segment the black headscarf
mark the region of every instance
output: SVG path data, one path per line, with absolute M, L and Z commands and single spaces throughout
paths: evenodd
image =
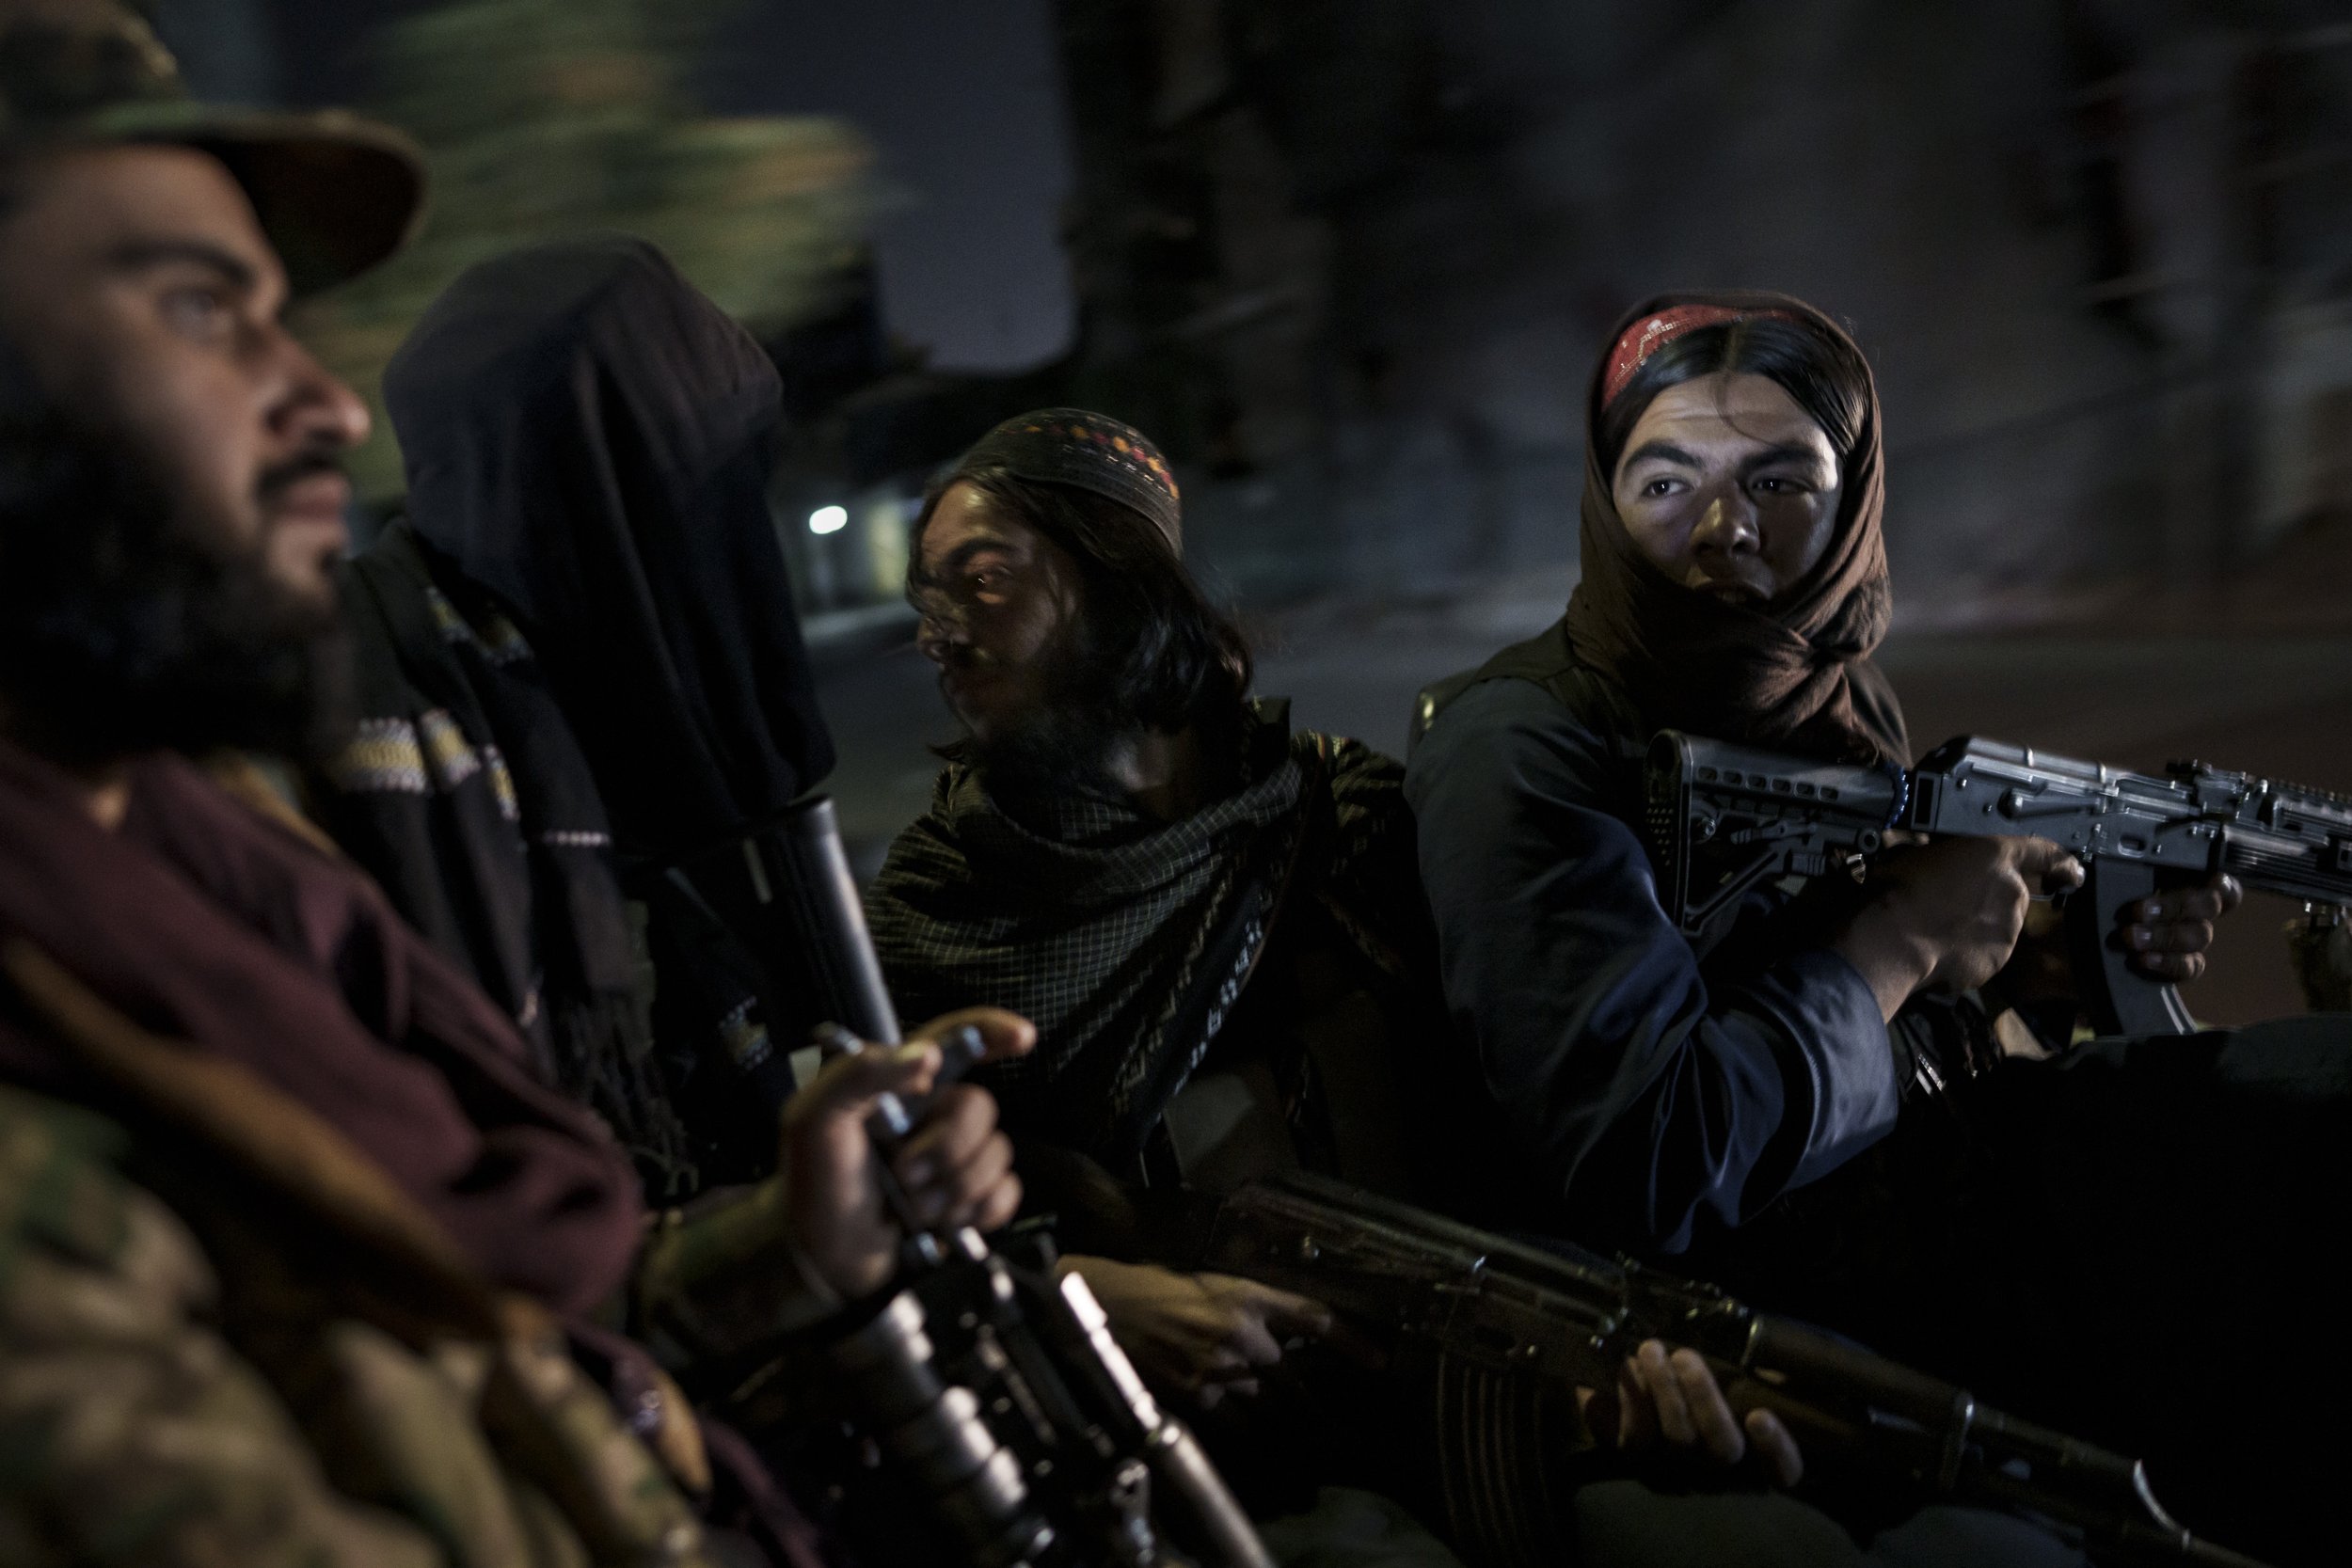
M 832 767 L 833 755 L 802 646 L 786 563 L 764 497 L 778 420 L 778 377 L 755 343 L 642 241 L 609 237 L 522 250 L 469 271 L 430 309 L 388 372 L 387 396 L 408 464 L 411 515 L 352 564 L 347 597 L 358 647 L 359 736 L 319 780 L 328 825 L 411 920 L 508 1008 L 555 1082 L 611 1121 L 660 1196 L 760 1174 L 771 1155 L 780 1062 L 751 1016 L 749 985 L 699 949 L 680 949 L 658 907 L 648 937 L 662 976 L 650 1020 L 623 892 L 632 860 L 653 867 L 772 815 Z
M 1567 640 L 1579 660 L 1615 678 L 1636 701 L 1647 724 L 1852 761 L 1910 762 L 1903 718 L 1889 683 L 1869 658 L 1890 624 L 1891 601 L 1882 528 L 1884 497 L 1880 409 L 1873 385 L 1851 450 L 1842 458 L 1840 509 L 1821 562 L 1789 591 L 1764 606 L 1727 604 L 1677 583 L 1644 556 L 1615 511 L 1612 475 L 1602 471 L 1599 434 L 1609 379 L 1629 332 L 1660 313 L 1688 307 L 1799 322 L 1852 351 L 1867 378 L 1867 363 L 1842 328 L 1811 306 L 1785 294 L 1744 292 L 1661 295 L 1629 313 L 1612 335 L 1591 384 L 1581 544 L 1582 576 L 1566 610 Z
M 834 749 L 818 707 L 766 492 L 781 413 L 777 372 L 757 343 L 644 241 L 615 236 L 532 246 L 471 268 L 434 303 L 387 369 L 384 393 L 405 454 L 411 513 L 419 536 L 497 599 L 527 637 L 587 756 L 623 850 L 664 858 L 709 843 L 778 812 L 833 768 Z
M 570 728 L 519 632 L 402 520 L 347 565 L 342 593 L 356 657 L 353 688 L 361 716 L 352 740 L 311 781 L 319 817 L 343 849 L 370 872 L 405 919 L 500 1004 L 534 1053 L 542 1076 L 599 1114 L 629 1150 L 651 1192 L 665 1197 L 692 1190 L 709 1152 L 699 1148 L 675 1108 L 669 1066 L 656 1053 L 603 803 Z

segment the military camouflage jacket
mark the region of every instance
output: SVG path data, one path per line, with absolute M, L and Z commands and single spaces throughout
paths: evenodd
M 285 1291 L 328 1258 L 270 1257 L 240 1244 L 213 1259 L 179 1217 L 125 1172 L 134 1142 L 122 1125 L 63 1102 L 0 1086 L 0 1561 L 25 1568 L 86 1564 L 261 1568 L 554 1568 L 705 1561 L 703 1540 L 682 1495 L 573 1365 L 560 1338 L 520 1317 L 514 1333 L 485 1340 L 433 1332 Z M 259 1284 L 276 1305 L 257 1314 L 247 1302 Z

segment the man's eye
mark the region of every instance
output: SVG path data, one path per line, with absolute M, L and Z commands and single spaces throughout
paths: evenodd
M 166 321 L 173 329 L 192 337 L 212 338 L 225 333 L 233 323 L 233 306 L 225 293 L 218 290 L 199 287 L 174 288 L 164 295 L 162 309 Z
M 1661 497 L 1674 493 L 1677 486 L 1677 482 L 1670 478 L 1661 477 L 1648 482 L 1643 486 L 1640 493 L 1645 497 L 1653 498 Z
M 1804 487 L 1800 482 L 1790 478 L 1779 476 L 1760 476 L 1753 482 L 1755 489 L 1764 494 L 1780 495 L 1800 493 Z

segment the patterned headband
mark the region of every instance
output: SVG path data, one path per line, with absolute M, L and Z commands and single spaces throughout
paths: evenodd
M 1632 323 L 1618 339 L 1610 356 L 1602 386 L 1601 407 L 1607 409 L 1618 397 L 1647 359 L 1677 338 L 1699 328 L 1749 319 L 1795 320 L 1786 312 L 1774 310 L 1748 310 L 1705 304 L 1674 306 Z

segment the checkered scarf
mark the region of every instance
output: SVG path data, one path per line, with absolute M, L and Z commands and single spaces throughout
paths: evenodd
M 1316 899 L 1357 950 L 1387 974 L 1403 974 L 1420 909 L 1400 766 L 1354 741 L 1289 731 L 1286 704 L 1259 703 L 1245 726 L 1245 784 L 1180 822 L 1163 823 L 1117 800 L 1076 793 L 1022 804 L 1018 821 L 991 796 L 976 768 L 958 762 L 942 772 L 930 812 L 899 835 L 867 897 L 868 924 L 903 1016 L 917 1019 L 977 1003 L 1007 1006 L 1039 1025 L 1041 1048 L 1026 1059 L 993 1069 L 1009 1128 L 1125 1167 L 1136 1157 L 1166 1107 L 1212 1046 L 1252 971 L 1279 915 Z

